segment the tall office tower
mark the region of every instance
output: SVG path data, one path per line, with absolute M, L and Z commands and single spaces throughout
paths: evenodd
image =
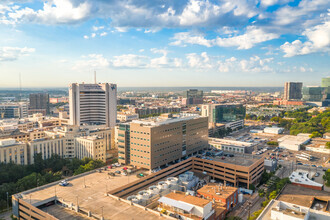
M 329 102 L 330 98 L 330 77 L 325 77 L 327 78 L 322 78 L 321 85 L 321 86 L 323 90 L 323 101 L 325 101 Z
M 183 94 L 182 104 L 185 105 L 202 104 L 203 104 L 203 91 L 201 90 L 194 89 L 190 89 L 186 91 Z
M 208 117 L 209 127 L 210 129 L 218 126 L 225 125 L 226 128 L 231 128 L 232 130 L 243 127 L 244 125 L 244 120 L 246 112 L 246 108 L 241 104 L 204 104 L 206 105 L 202 105 L 202 116 L 204 117 Z
M 194 114 L 180 115 L 164 114 L 159 117 L 132 121 L 129 126 L 125 125 L 119 126 L 118 137 L 118 154 L 120 163 L 129 163 L 136 166 L 148 169 L 153 169 L 181 159 L 202 150 L 208 146 L 208 135 L 207 118 Z
M 302 97 L 302 85 L 304 85 L 300 82 L 287 82 L 285 83 L 284 92 L 284 100 L 300 100 Z
M 92 84 L 82 84 L 74 83 L 70 85 L 69 92 L 70 119 L 70 124 L 75 125 L 104 125 L 108 127 L 114 127 L 116 123 L 117 113 L 117 85 L 108 83 Z
M 43 113 L 44 115 L 49 114 L 49 94 L 47 93 L 37 93 L 33 94 L 30 94 L 29 97 L 30 104 L 29 105 L 29 111 L 28 109 L 29 114 L 38 113 Z
M 309 87 L 304 87 L 302 91 L 303 91 L 303 99 L 304 101 L 315 102 L 321 102 L 322 100 L 322 91 L 323 91 L 322 87 L 316 86 L 307 86 Z

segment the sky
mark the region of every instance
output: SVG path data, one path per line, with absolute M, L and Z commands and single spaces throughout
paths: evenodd
M 330 0 L 149 0 L 15 0 L 0 0 L 0 88 L 18 87 L 20 74 L 22 87 L 65 87 L 75 82 L 93 83 L 95 70 L 97 74 L 97 81 L 117 83 L 119 87 L 203 86 L 283 86 L 285 81 L 298 81 L 311 86 L 320 85 L 321 79 L 330 75 Z

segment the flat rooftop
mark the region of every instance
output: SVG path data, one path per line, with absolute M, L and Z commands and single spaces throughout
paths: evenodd
M 291 203 L 302 206 L 309 207 L 311 206 L 313 198 L 316 197 L 323 200 L 330 200 L 330 193 L 325 191 L 316 190 L 304 187 L 291 184 L 287 184 L 286 186 L 277 199 L 278 200 Z
M 44 186 L 40 187 L 40 189 L 35 189 L 21 193 L 23 200 L 37 207 L 40 202 L 55 196 L 55 192 L 60 203 L 63 199 L 65 203 L 73 203 L 75 206 L 78 202 L 80 208 L 84 210 L 88 210 L 97 215 L 101 216 L 103 206 L 103 215 L 105 219 L 117 220 L 128 219 L 143 219 L 148 220 L 159 219 L 163 219 L 163 218 L 139 208 L 117 200 L 104 194 L 107 192 L 137 180 L 136 173 L 128 176 L 118 175 L 111 177 L 108 175 L 108 171 L 95 172 L 69 180 L 69 185 L 64 187 L 58 185 Z M 64 214 L 57 207 L 53 205 L 55 207 L 47 207 L 47 213 L 55 215 Z M 67 215 L 73 217 L 67 219 L 73 219 L 75 213 L 71 215 L 69 211 Z M 115 169 L 111 169 L 111 172 L 121 169 L 120 167 Z
M 289 178 L 292 183 L 295 183 L 307 185 L 311 186 L 322 187 L 323 185 L 319 183 L 315 182 L 308 178 L 309 173 L 308 171 L 300 170 L 296 170 L 298 171 L 293 171 Z
M 247 154 L 234 154 L 230 152 L 229 154 L 233 154 L 234 156 L 235 157 L 223 156 L 216 156 L 212 157 L 212 156 L 204 158 L 201 159 L 213 160 L 219 162 L 231 164 L 235 165 L 244 166 L 248 167 L 252 165 L 262 158 L 262 156 L 259 156 Z
M 231 146 L 246 147 L 250 147 L 254 145 L 255 144 L 251 143 L 240 141 L 224 139 L 216 138 L 209 138 L 209 143 L 216 144 L 226 145 Z
M 165 197 L 175 200 L 180 201 L 193 205 L 201 207 L 203 207 L 209 203 L 211 202 L 211 201 L 204 199 L 189 195 L 187 195 L 183 192 L 172 192 L 164 196 Z
M 207 194 L 221 198 L 227 198 L 231 195 L 238 190 L 238 188 L 227 186 L 220 186 L 219 184 L 215 184 L 209 183 L 209 184 L 204 186 L 198 190 L 196 191 L 199 193 Z
M 139 124 L 144 125 L 142 126 L 154 127 L 177 122 L 194 119 L 200 118 L 202 116 L 195 114 L 176 114 L 178 115 L 174 115 L 171 117 L 162 117 L 164 116 L 155 117 L 139 120 L 133 120 L 132 123 Z

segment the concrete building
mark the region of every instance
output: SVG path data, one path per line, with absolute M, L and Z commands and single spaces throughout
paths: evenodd
M 105 162 L 106 162 L 106 146 L 105 139 L 99 136 L 95 135 L 93 136 L 86 136 L 75 138 L 75 156 L 80 159 L 86 158 L 84 157 L 91 158 L 97 160 L 101 160 Z
M 226 139 L 214 138 L 209 138 L 209 146 L 212 147 L 217 148 L 217 149 L 229 152 L 240 153 L 251 153 L 254 149 L 255 144 L 246 142 L 230 140 Z
M 183 96 L 182 103 L 184 106 L 193 105 L 203 104 L 203 91 L 201 90 L 193 89 L 189 89 L 183 93 Z
M 285 135 L 277 140 L 279 143 L 279 147 L 282 148 L 290 150 L 299 151 L 301 148 L 301 146 L 306 144 L 312 139 L 307 136 L 302 135 L 298 136 L 290 135 Z
M 302 97 L 302 85 L 304 85 L 300 82 L 286 82 L 284 88 L 284 100 L 300 100 Z
M 70 113 L 70 124 L 73 125 L 104 125 L 108 127 L 114 127 L 116 123 L 117 113 L 117 85 L 108 83 L 98 84 L 82 84 L 74 83 L 70 85 L 69 93 Z
M 0 163 L 8 163 L 12 162 L 16 164 L 25 165 L 27 165 L 29 161 L 28 160 L 28 154 L 29 156 L 28 148 L 27 144 L 22 142 L 18 142 L 14 139 L 3 139 L 1 140 L 0 141 Z
M 30 116 L 31 114 L 35 113 L 41 113 L 44 115 L 49 114 L 49 94 L 47 93 L 35 93 L 29 95 L 29 108 L 28 112 Z
M 129 161 L 129 164 L 148 169 L 153 169 L 167 164 L 180 159 L 186 156 L 191 155 L 207 147 L 208 142 L 207 141 L 208 132 L 207 127 L 207 118 L 192 114 L 182 114 L 178 115 L 164 114 L 159 117 L 150 118 L 143 120 L 135 120 L 130 123 L 129 129 L 130 131 L 129 144 L 126 143 L 128 139 L 127 136 L 118 136 L 118 143 L 119 155 L 122 159 L 119 162 Z
M 271 127 L 267 127 L 265 128 L 264 129 L 264 133 L 273 134 L 279 134 L 283 133 L 284 129 L 285 128 Z
M 160 206 L 169 211 L 180 215 L 182 217 L 179 219 L 184 219 L 188 217 L 194 219 L 213 219 L 212 215 L 216 214 L 212 206 L 212 201 L 205 199 L 200 198 L 189 195 L 185 195 L 185 193 L 179 192 L 172 192 L 160 198 L 158 201 L 160 204 Z
M 139 115 L 137 114 L 131 113 L 133 114 L 128 113 L 124 112 L 126 113 L 119 112 L 118 114 L 117 112 L 117 120 L 121 122 L 126 122 L 138 119 L 139 117 Z
M 238 204 L 238 188 L 234 187 L 226 186 L 226 184 L 223 185 L 219 184 L 214 184 L 210 183 L 197 190 L 197 195 L 199 195 L 206 199 L 213 200 L 214 202 L 218 202 L 221 204 L 226 208 L 226 212 L 230 211 L 233 208 Z
M 323 185 L 314 181 L 310 179 L 309 172 L 307 171 L 301 170 L 297 170 L 293 172 L 292 173 L 289 177 L 290 180 L 293 185 L 301 186 L 304 187 L 317 190 L 323 190 Z
M 277 160 L 275 159 L 265 159 L 264 162 L 264 166 L 266 171 L 271 172 L 275 172 L 277 167 Z
M 329 207 L 326 207 L 323 209 L 309 207 L 297 205 L 295 204 L 277 200 L 271 200 L 262 212 L 257 218 L 257 220 L 315 220 L 325 220 L 330 219 Z M 322 204 L 320 201 L 319 205 L 323 207 L 324 205 L 324 201 Z M 327 201 L 325 201 L 325 204 L 327 206 Z
M 19 118 L 24 118 L 28 116 L 28 107 L 26 103 L 22 102 L 17 102 L 19 103 L 6 103 L 0 104 L 0 119 Z

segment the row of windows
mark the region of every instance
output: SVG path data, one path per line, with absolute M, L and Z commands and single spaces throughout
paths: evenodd
M 135 145 L 147 147 L 149 147 L 151 146 L 143 144 L 135 143 L 132 142 L 131 145 Z
M 150 139 L 143 138 L 135 137 L 136 136 L 132 137 L 131 135 L 132 140 L 134 138 L 135 139 L 147 141 L 150 141 Z
M 132 157 L 136 157 L 146 159 L 149 159 L 147 160 L 151 159 L 149 157 L 145 157 L 137 155 L 135 155 L 131 154 Z
M 136 151 L 146 153 L 151 153 L 148 151 L 144 151 L 139 149 L 131 148 L 132 151 Z
M 148 135 L 151 133 L 146 132 L 132 131 L 131 129 L 131 133 L 145 134 Z
M 131 164 L 133 162 L 146 165 L 149 166 L 149 164 L 147 163 L 145 163 L 137 161 L 131 160 Z

